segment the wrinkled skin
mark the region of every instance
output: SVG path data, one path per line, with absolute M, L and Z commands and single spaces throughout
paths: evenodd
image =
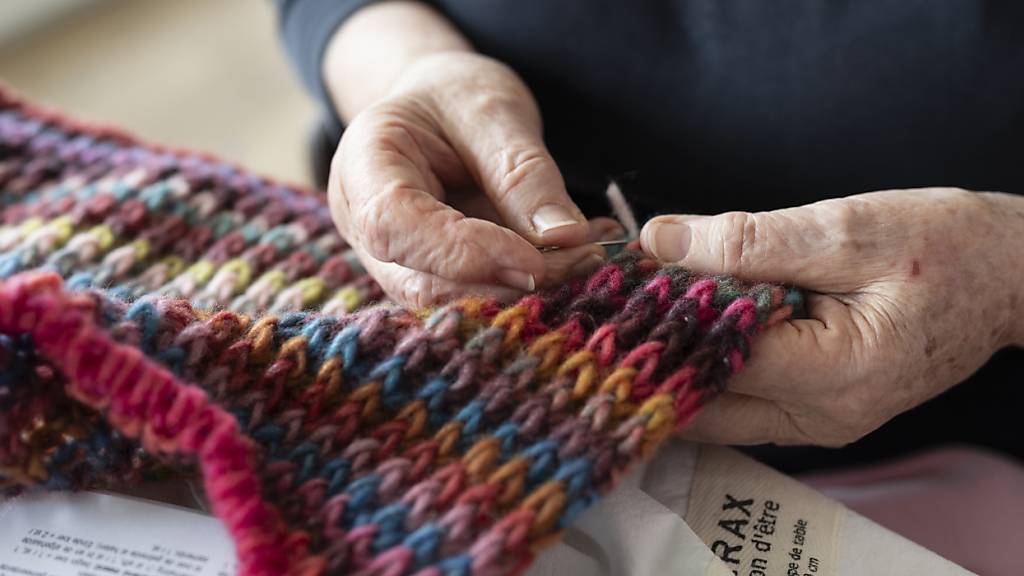
M 622 228 L 607 217 L 588 222 L 567 194 L 562 178 L 543 142 L 539 112 L 529 90 L 509 68 L 484 56 L 459 51 L 422 57 L 404 69 L 389 95 L 358 113 L 345 132 L 332 164 L 329 198 L 335 224 L 391 298 L 419 308 L 466 294 L 482 294 L 508 300 L 534 288 L 557 284 L 567 276 L 587 274 L 601 265 L 605 255 L 603 249 L 588 242 L 622 237 Z M 542 254 L 534 246 L 556 245 L 564 249 Z
M 747 279 L 791 283 L 811 291 L 808 319 L 791 320 L 760 335 L 745 370 L 730 383 L 730 391 L 707 405 L 688 433 L 691 438 L 712 442 L 842 445 L 858 439 L 896 415 L 933 397 L 974 373 L 998 349 L 1023 342 L 1020 314 L 1024 201 L 1018 197 L 950 189 L 920 189 L 870 193 L 765 213 L 734 212 L 713 216 L 662 216 L 647 222 L 641 236 L 643 249 L 655 257 L 704 272 L 733 274 Z

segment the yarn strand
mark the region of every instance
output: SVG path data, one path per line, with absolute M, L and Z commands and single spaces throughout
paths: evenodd
M 799 312 L 802 296 L 794 289 L 695 274 L 627 250 L 590 276 L 509 304 L 470 296 L 427 311 L 406 310 L 388 301 L 335 231 L 322 194 L 267 180 L 210 156 L 143 143 L 115 129 L 86 125 L 24 102 L 0 87 L 0 492 L 125 487 L 159 477 L 201 478 L 213 512 L 232 535 L 242 575 L 515 575 L 638 462 L 688 423 L 741 369 L 758 332 Z

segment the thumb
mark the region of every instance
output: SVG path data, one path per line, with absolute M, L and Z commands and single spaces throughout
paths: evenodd
M 511 142 L 497 150 L 483 153 L 491 159 L 484 168 L 482 187 L 498 211 L 505 225 L 535 244 L 571 247 L 585 243 L 589 236 L 589 226 L 585 217 L 567 193 L 562 177 L 553 159 L 539 139 L 535 141 Z
M 656 217 L 646 223 L 641 233 L 641 246 L 646 253 L 660 260 L 673 262 L 702 273 L 732 275 L 749 280 L 798 284 L 807 288 L 817 288 L 827 277 L 835 277 L 833 271 L 823 269 L 823 261 L 831 270 L 841 265 L 827 225 L 820 222 L 813 207 L 807 206 L 776 211 L 755 213 L 731 212 L 713 216 L 670 215 Z
M 567 193 L 562 175 L 543 141 L 539 117 L 531 101 L 525 96 L 490 108 L 485 120 L 464 110 L 452 115 L 446 129 L 456 150 L 500 215 L 503 224 L 536 245 L 578 246 L 586 242 L 589 235 L 589 226 L 586 218 Z

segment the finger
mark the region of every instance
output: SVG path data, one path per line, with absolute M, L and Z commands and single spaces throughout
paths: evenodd
M 846 305 L 830 296 L 811 294 L 806 299 L 809 318 L 792 320 L 775 325 L 758 334 L 750 355 L 742 370 L 728 381 L 729 390 L 742 394 L 791 403 L 801 403 L 804 399 L 813 400 L 823 393 L 823 384 L 843 378 L 850 365 L 848 360 L 856 352 L 851 337 L 853 333 L 851 311 Z
M 497 299 L 502 302 L 511 302 L 521 297 L 525 292 L 509 288 L 488 284 L 459 283 L 427 273 L 406 268 L 393 263 L 384 263 L 362 256 L 362 260 L 371 276 L 375 278 L 389 298 L 406 307 L 413 309 L 421 309 L 436 306 L 463 297 L 472 296 Z
M 600 217 L 589 220 L 589 226 L 590 232 L 589 241 L 593 242 L 617 240 L 624 239 L 626 235 L 625 230 L 621 224 L 612 218 L 603 217 Z
M 606 254 L 604 248 L 593 243 L 589 243 L 578 247 L 547 252 L 543 254 L 545 261 L 545 280 L 541 287 L 546 288 L 557 287 L 568 279 L 588 276 L 597 270 L 607 262 Z
M 545 266 L 544 282 L 542 288 L 557 287 L 569 279 L 589 276 L 607 263 L 608 258 L 606 250 L 595 242 L 624 238 L 625 232 L 623 228 L 615 219 L 602 217 L 590 220 L 590 236 L 587 243 L 577 247 L 544 252 Z
M 846 259 L 836 231 L 840 227 L 835 217 L 841 211 L 824 209 L 822 205 L 814 204 L 780 211 L 755 213 L 733 212 L 712 216 L 673 215 L 656 217 L 646 223 L 641 233 L 641 244 L 644 251 L 659 260 L 677 262 L 683 266 L 704 273 L 733 275 L 750 280 L 793 283 L 810 288 L 828 290 L 845 270 Z
M 682 431 L 681 435 L 687 439 L 700 442 L 720 444 L 749 445 L 772 442 L 782 444 L 806 443 L 805 439 L 786 412 L 773 402 L 765 399 L 726 391 L 703 406 L 689 426 Z
M 587 240 L 589 232 L 586 218 L 568 195 L 560 172 L 542 140 L 540 124 L 529 104 L 516 99 L 500 100 L 489 98 L 483 105 L 461 107 L 443 116 L 447 122 L 444 128 L 456 150 L 499 212 L 504 224 L 536 245 L 578 246 Z
M 363 114 L 348 128 L 336 155 L 332 170 L 329 197 L 332 215 L 343 236 L 375 260 L 420 271 L 452 281 L 483 284 L 498 283 L 520 290 L 531 290 L 543 279 L 544 261 L 538 251 L 526 240 L 512 231 L 488 221 L 467 217 L 438 200 L 444 193 L 418 146 L 409 126 L 397 123 L 387 115 L 371 111 Z

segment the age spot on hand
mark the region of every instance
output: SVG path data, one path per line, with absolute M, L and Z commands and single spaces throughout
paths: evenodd
M 937 338 L 933 337 L 928 337 L 924 349 L 924 353 L 926 357 L 930 359 L 932 357 L 938 346 Z

